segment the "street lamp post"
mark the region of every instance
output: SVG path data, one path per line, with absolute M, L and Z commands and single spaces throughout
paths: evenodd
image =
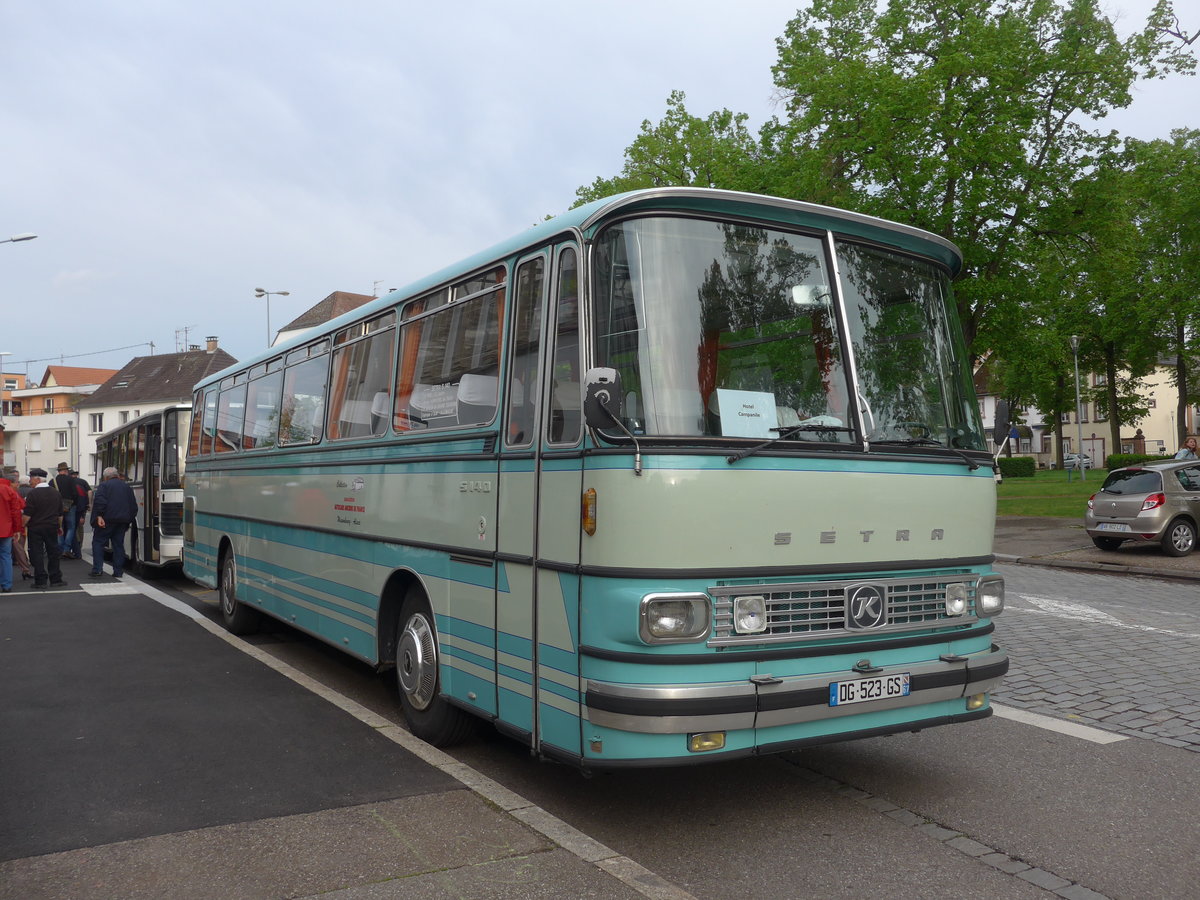
M 267 345 L 269 348 L 272 344 L 270 321 L 270 296 L 274 295 L 279 296 L 287 296 L 291 293 L 288 291 L 277 291 L 273 292 L 260 288 L 255 288 L 255 297 L 260 298 L 265 297 L 267 302 Z
M 1078 442 L 1076 452 L 1076 462 L 1081 474 L 1081 480 L 1086 480 L 1086 468 L 1083 463 L 1083 447 L 1080 387 L 1078 357 L 1078 351 L 1080 340 L 1079 335 L 1072 335 L 1070 339 L 1074 360 L 1076 408 L 1077 434 Z
M 37 235 L 33 233 L 24 233 L 22 234 L 14 235 L 5 239 L 0 239 L 0 243 L 15 242 L 19 242 L 31 240 L 37 238 Z

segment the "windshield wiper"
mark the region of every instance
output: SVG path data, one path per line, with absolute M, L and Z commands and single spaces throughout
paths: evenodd
M 739 451 L 727 457 L 727 463 L 732 464 L 780 441 L 785 440 L 801 432 L 843 432 L 848 433 L 852 430 L 845 426 L 839 426 L 811 423 L 804 423 L 795 425 L 773 428 L 769 430 L 778 432 L 777 436 L 761 443 Z
M 980 464 L 972 459 L 963 451 L 953 447 L 948 447 L 936 439 L 920 437 L 922 438 L 912 438 L 870 441 L 872 445 L 925 446 L 936 446 L 956 454 L 966 463 L 971 471 L 980 468 Z

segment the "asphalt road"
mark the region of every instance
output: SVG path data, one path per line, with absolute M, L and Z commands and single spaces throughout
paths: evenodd
M 1004 564 L 1010 606 L 998 621 L 996 641 L 1010 650 L 1014 667 L 997 697 L 999 714 L 985 721 L 698 769 L 640 771 L 586 779 L 573 770 L 533 760 L 521 746 L 488 730 L 453 752 L 456 759 L 693 897 L 1071 898 L 1184 897 L 1197 895 L 1200 791 L 1196 650 L 1200 635 L 1200 592 L 1175 581 Z M 86 761 L 69 722 L 44 727 L 41 740 L 57 745 L 56 754 L 20 773 L 20 814 L 44 817 L 42 844 L 20 845 L 19 827 L 3 833 L 15 853 L 35 852 L 88 867 L 81 849 L 55 854 L 53 849 L 141 846 L 115 824 L 102 821 L 126 796 L 119 787 L 99 784 L 127 772 L 126 793 L 159 764 L 136 755 L 145 731 L 168 721 L 172 695 L 198 677 L 211 684 L 204 707 L 221 706 L 225 724 L 213 734 L 182 733 L 166 777 L 186 780 L 208 768 L 230 780 L 206 775 L 193 800 L 212 797 L 208 820 L 169 809 L 187 797 L 153 790 L 134 808 L 160 831 L 231 819 L 241 803 L 248 827 L 288 820 L 288 802 L 336 813 L 384 802 L 429 818 L 413 828 L 432 839 L 443 825 L 432 810 L 461 806 L 466 792 L 423 777 L 412 784 L 380 761 L 393 752 L 324 700 L 287 696 L 291 690 L 269 679 L 246 694 L 256 664 L 207 631 L 182 639 L 164 609 L 145 622 L 165 655 L 123 688 L 151 694 L 128 709 L 112 729 L 115 744 Z M 401 723 L 392 682 L 326 646 L 282 626 L 254 638 L 254 646 L 387 723 Z M 91 617 L 65 606 L 79 626 L 69 652 L 87 662 L 90 644 L 134 634 L 148 613 L 137 604 Z M 294 758 L 255 767 L 253 747 L 272 730 L 295 746 Z M 116 688 L 83 665 L 75 668 L 70 690 L 93 691 L 98 704 Z M 216 616 L 211 595 L 181 582 L 160 585 L 209 617 Z M 6 876 L 32 867 L 27 856 L 0 868 L 0 897 L 34 896 L 5 891 Z M 461 879 L 447 896 L 501 896 Z M 396 892 L 344 896 L 416 896 L 417 881 L 389 883 Z M 276 818 L 259 819 L 259 799 L 277 805 Z M 5 709 L 26 689 L 15 683 L 4 697 Z M 38 658 L 62 651 L 48 636 Z M 82 766 L 80 778 L 55 779 L 73 766 Z M 0 761 L 16 751 L 0 736 Z M 130 759 L 116 763 L 109 757 L 123 747 Z M 283 896 L 268 889 L 243 896 Z

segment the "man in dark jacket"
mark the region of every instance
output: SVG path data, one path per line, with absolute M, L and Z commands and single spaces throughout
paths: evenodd
M 62 587 L 67 584 L 62 578 L 60 566 L 59 539 L 61 528 L 62 504 L 61 496 L 46 479 L 48 475 L 44 469 L 36 468 L 29 471 L 32 488 L 25 499 L 23 516 L 28 542 L 28 551 L 34 570 L 34 587 L 44 589 L 48 586 Z
M 103 573 L 103 554 L 105 544 L 111 540 L 113 575 L 121 579 L 126 558 L 125 549 L 125 536 L 130 524 L 136 520 L 138 505 L 134 491 L 119 477 L 118 470 L 109 466 L 102 473 L 103 480 L 93 493 L 91 523 L 93 531 L 92 548 L 92 577 L 101 577 Z

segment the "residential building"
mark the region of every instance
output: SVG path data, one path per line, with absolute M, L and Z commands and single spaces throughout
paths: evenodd
M 79 417 L 81 473 L 97 474 L 96 449 L 97 440 L 106 432 L 118 427 L 141 415 L 161 409 L 171 404 L 191 401 L 194 384 L 207 376 L 235 364 L 237 360 L 220 348 L 216 337 L 207 337 L 205 349 L 195 346 L 186 351 L 134 358 L 76 406 Z
M 335 291 L 284 326 L 278 331 L 272 346 L 280 343 L 353 310 L 374 299 L 374 296 L 340 291 Z
M 62 460 L 77 467 L 80 456 L 77 406 L 86 397 L 98 389 L 116 371 L 109 369 L 52 365 L 46 369 L 39 386 L 24 386 L 7 392 L 8 402 L 3 419 L 3 460 L 6 467 L 13 466 L 23 473 L 36 466 L 51 472 Z

